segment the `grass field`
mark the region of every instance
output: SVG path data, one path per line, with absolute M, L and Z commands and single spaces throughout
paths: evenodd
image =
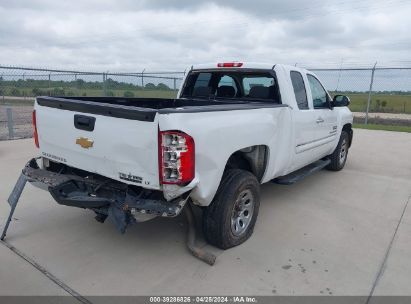
M 403 113 L 411 114 L 411 95 L 377 94 L 373 94 L 369 112 Z M 161 98 L 175 98 L 177 92 L 173 90 L 152 90 L 148 89 L 128 90 L 123 90 L 107 88 L 107 96 L 123 97 L 131 93 L 130 97 Z M 350 97 L 351 101 L 349 108 L 354 112 L 365 112 L 368 98 L 368 93 L 346 93 Z M 103 92 L 102 89 L 79 89 L 73 88 L 69 89 L 65 88 L 65 92 L 67 96 L 103 96 Z M 24 96 L 32 96 L 32 89 L 28 88 L 20 88 L 19 91 Z M 0 104 L 5 104 L 6 100 L 2 100 L 0 96 Z M 20 103 L 21 101 L 16 100 L 6 102 Z M 43 91 L 47 92 L 49 88 L 42 88 Z M 10 91 L 12 88 L 6 88 L 6 91 Z M 343 93 L 337 93 L 340 94 L 345 94 Z
M 375 130 L 396 131 L 394 132 L 406 132 L 411 133 L 411 126 L 398 126 L 390 125 L 370 124 L 366 124 L 368 125 L 362 124 L 354 124 L 353 127 L 354 128 L 364 129 Z
M 42 88 L 37 88 L 45 93 L 41 94 L 33 94 L 33 88 L 18 88 L 18 95 L 11 95 L 10 93 L 16 87 L 9 87 L 5 86 L 7 87 L 3 87 L 3 91 L 5 91 L 7 96 L 16 96 L 21 97 L 28 96 L 32 97 L 36 95 L 49 95 L 51 92 L 51 95 L 68 96 L 103 96 L 103 89 L 101 88 L 89 89 L 91 88 L 83 89 L 79 89 L 71 87 L 70 88 L 64 87 Z M 176 95 L 176 91 L 172 90 L 158 90 L 154 88 L 134 89 L 125 89 L 107 88 L 106 90 L 107 94 L 116 96 L 117 97 L 124 97 L 125 92 L 131 93 L 135 95 L 135 97 L 149 97 L 153 96 L 158 97 L 165 97 L 163 98 L 174 96 Z M 59 91 L 63 91 L 63 94 L 59 93 L 58 95 Z
M 108 95 L 109 97 L 112 92 L 112 96 L 119 97 L 124 97 L 125 92 L 132 92 L 134 95 L 134 97 L 151 98 L 175 98 L 177 93 L 176 91 L 170 90 L 150 90 L 146 89 L 140 90 L 123 90 L 111 89 L 107 89 Z M 86 96 L 103 96 L 103 91 L 99 89 L 87 89 L 85 90 L 75 90 L 73 96 L 82 96 L 86 93 Z
M 411 114 L 411 95 L 400 95 L 380 94 L 372 95 L 372 100 L 370 106 L 370 112 L 376 112 L 399 113 L 406 113 Z M 355 94 L 346 94 L 351 98 L 351 103 L 349 107 L 353 112 L 365 112 L 368 98 L 368 94 L 364 93 L 359 93 Z
M 170 90 L 149 90 L 146 89 L 142 90 L 137 90 L 131 91 L 134 95 L 134 97 L 149 98 L 175 98 L 177 92 Z M 0 96 L 0 105 L 29 105 L 33 104 L 34 97 L 10 97 L 6 96 L 4 98 Z M 89 89 L 85 90 L 78 90 L 74 92 L 73 96 L 103 96 L 102 91 L 98 89 L 95 90 Z M 126 90 L 109 90 L 114 96 L 119 97 L 123 97 Z M 127 91 L 130 92 L 130 90 Z

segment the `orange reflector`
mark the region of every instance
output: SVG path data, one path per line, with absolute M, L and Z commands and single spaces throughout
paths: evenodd
M 39 147 L 39 141 L 37 128 L 36 111 L 37 110 L 33 110 L 32 115 L 33 134 L 35 145 L 38 149 Z

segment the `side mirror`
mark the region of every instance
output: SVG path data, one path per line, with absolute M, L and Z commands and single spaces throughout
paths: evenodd
M 335 95 L 333 98 L 332 105 L 335 107 L 341 107 L 348 106 L 350 104 L 350 100 L 348 96 L 342 95 Z

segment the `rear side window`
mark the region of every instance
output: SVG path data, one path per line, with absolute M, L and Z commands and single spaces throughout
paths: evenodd
M 211 77 L 211 73 L 199 73 L 195 83 L 194 86 L 194 88 L 201 87 L 208 87 Z
M 245 95 L 248 95 L 251 89 L 252 88 L 258 86 L 262 87 L 266 87 L 268 88 L 274 85 L 274 78 L 270 77 L 256 76 L 251 76 L 253 75 L 249 76 L 245 76 L 243 79 L 243 87 Z
M 302 73 L 300 73 L 296 71 L 291 71 L 290 74 L 291 79 L 296 99 L 299 109 L 308 109 L 308 101 L 305 87 L 303 78 L 301 74 Z

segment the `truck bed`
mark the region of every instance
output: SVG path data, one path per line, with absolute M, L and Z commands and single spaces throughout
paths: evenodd
M 42 106 L 84 113 L 95 114 L 120 118 L 145 121 L 154 121 L 155 114 L 181 113 L 236 110 L 262 108 L 267 107 L 282 107 L 287 105 L 264 102 L 248 101 L 224 100 L 184 99 L 146 98 L 101 97 L 37 97 L 37 103 Z

